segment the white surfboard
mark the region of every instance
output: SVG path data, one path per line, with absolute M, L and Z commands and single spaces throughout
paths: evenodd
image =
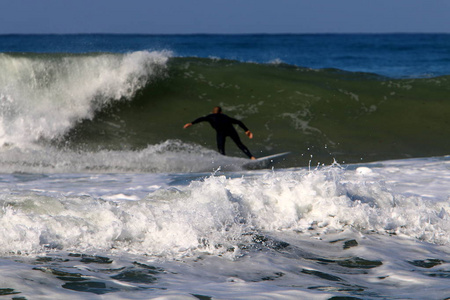
M 262 157 L 254 160 L 251 160 L 247 162 L 243 165 L 244 168 L 249 169 L 253 169 L 266 168 L 275 163 L 285 159 L 283 158 L 292 152 L 282 152 L 284 153 L 280 153 Z

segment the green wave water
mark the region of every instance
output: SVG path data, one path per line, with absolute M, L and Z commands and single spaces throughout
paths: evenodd
M 174 139 L 215 149 L 215 134 L 208 124 L 199 124 L 184 131 L 182 125 L 210 112 L 213 106 L 221 105 L 225 113 L 242 120 L 256 136 L 251 141 L 242 135 L 243 141 L 255 155 L 259 157 L 280 152 L 290 151 L 294 154 L 285 162 L 285 166 L 295 166 L 322 163 L 328 164 L 334 161 L 349 163 L 389 159 L 447 155 L 450 151 L 450 128 L 449 124 L 450 106 L 449 96 L 450 88 L 449 76 L 415 79 L 391 79 L 373 74 L 344 72 L 339 70 L 313 70 L 281 64 L 261 64 L 198 58 L 171 58 L 168 63 L 166 73 L 148 84 L 129 101 L 116 103 L 101 111 L 91 120 L 85 120 L 76 126 L 58 142 L 64 145 L 94 149 L 142 149 L 150 145 Z M 230 140 L 227 145 L 227 155 L 243 156 Z

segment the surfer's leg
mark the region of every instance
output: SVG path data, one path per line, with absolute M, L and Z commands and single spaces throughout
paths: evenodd
M 216 136 L 218 151 L 220 154 L 225 155 L 225 143 L 226 135 L 220 134 L 218 133 Z
M 230 134 L 231 139 L 233 140 L 238 147 L 242 151 L 250 158 L 254 158 L 252 154 L 251 154 L 249 150 L 241 141 L 237 133 L 235 134 Z

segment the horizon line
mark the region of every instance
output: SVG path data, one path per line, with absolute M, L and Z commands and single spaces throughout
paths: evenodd
M 434 34 L 449 35 L 450 32 L 321 32 L 313 33 L 315 32 L 293 33 L 286 32 L 282 33 L 266 33 L 262 32 L 248 33 L 130 33 L 98 32 L 94 32 L 90 33 L 86 32 L 81 32 L 77 33 L 0 33 L 0 36 L 15 35 L 140 35 L 144 36 L 181 35 L 202 35 L 206 36 L 211 35 L 272 35 L 394 35 L 425 34 Z

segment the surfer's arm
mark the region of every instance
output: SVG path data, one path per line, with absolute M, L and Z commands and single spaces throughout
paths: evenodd
M 239 126 L 244 130 L 246 135 L 251 139 L 253 138 L 253 134 L 245 125 L 242 121 L 232 118 L 230 118 L 230 119 L 233 124 L 237 124 Z
M 208 117 L 207 116 L 203 116 L 203 117 L 198 118 L 190 123 L 193 125 L 204 121 L 208 121 Z
M 205 121 L 207 121 L 207 117 L 200 117 L 193 121 L 184 125 L 183 128 L 185 129 L 192 126 L 192 125 Z

